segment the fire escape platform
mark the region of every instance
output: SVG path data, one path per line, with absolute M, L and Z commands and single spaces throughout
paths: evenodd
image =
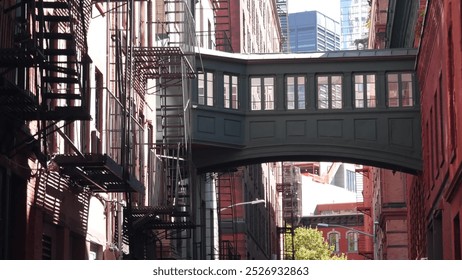
M 90 154 L 78 155 L 63 154 L 55 156 L 54 160 L 60 167 L 61 173 L 68 176 L 79 185 L 83 187 L 87 187 L 94 192 L 133 192 L 144 193 L 144 186 L 134 177 L 130 174 L 128 174 L 127 179 L 124 179 L 123 168 L 107 155 L 105 154 Z
M 56 106 L 51 110 L 43 110 L 40 106 L 37 96 L 31 92 L 20 88 L 2 77 L 0 77 L 0 111 L 6 113 L 24 120 L 90 120 L 91 117 L 89 113 L 85 108 L 68 106 Z
M 178 217 L 179 220 L 181 220 L 181 217 L 185 217 L 189 213 L 181 212 L 177 211 L 173 206 L 147 206 L 135 208 L 131 210 L 134 228 L 151 229 L 151 230 L 158 229 L 166 230 L 177 229 L 191 229 L 195 228 L 194 224 L 190 221 L 171 221 L 171 217 Z
M 0 78 L 0 111 L 4 113 L 9 114 L 16 116 L 20 116 L 24 119 L 27 119 L 27 116 L 37 116 L 38 102 L 36 96 L 30 92 L 19 88 L 1 77 Z
M 195 77 L 195 71 L 188 61 L 185 56 L 195 54 L 187 54 L 179 47 L 146 47 L 144 48 L 136 48 L 135 51 L 134 56 L 136 68 L 142 72 L 145 78 L 155 79 L 160 77 L 170 79 L 181 78 L 183 75 L 181 65 L 182 61 L 186 64 L 186 74 L 189 79 Z

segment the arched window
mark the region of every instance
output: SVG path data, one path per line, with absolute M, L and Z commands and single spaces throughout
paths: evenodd
M 358 233 L 353 231 L 349 231 L 351 232 L 347 232 L 347 238 L 348 248 L 348 252 L 358 252 Z
M 334 248 L 334 252 L 338 252 L 340 251 L 339 244 L 340 234 L 337 232 L 333 231 L 329 233 L 328 234 L 328 241 L 329 245 L 333 247 Z

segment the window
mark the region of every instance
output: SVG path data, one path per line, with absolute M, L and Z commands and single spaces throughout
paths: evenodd
M 214 81 L 213 73 L 209 72 L 204 72 L 206 73 L 199 73 L 198 76 L 198 104 L 202 105 L 213 106 L 213 79 Z
M 413 78 L 411 73 L 394 73 L 392 74 L 387 74 L 388 96 L 388 107 L 409 107 L 414 105 L 413 96 Z
M 330 232 L 328 235 L 328 242 L 331 247 L 332 247 L 334 252 L 339 252 L 340 250 L 339 246 L 339 242 L 340 236 L 338 232 Z
M 356 192 L 356 182 L 355 178 L 356 173 L 355 172 L 350 170 L 346 170 L 347 180 L 346 185 L 347 190 L 352 192 Z
M 255 77 L 251 79 L 251 110 L 274 110 L 274 77 Z
M 224 78 L 224 108 L 238 109 L 238 77 L 234 75 L 226 75 L 225 73 Z
M 457 260 L 461 260 L 462 258 L 461 242 L 460 225 L 460 221 L 459 214 L 458 214 L 454 217 L 453 222 L 453 226 L 454 246 L 454 259 Z
M 358 75 L 354 75 L 354 79 L 355 101 L 355 108 L 376 108 L 376 102 L 375 79 L 375 74 L 360 74 Z
M 290 76 L 286 78 L 287 89 L 286 87 L 287 110 L 301 109 L 305 109 L 306 105 L 305 100 L 305 76 Z
M 356 232 L 348 232 L 347 234 L 348 252 L 357 252 L 358 250 L 358 233 Z
M 51 260 L 53 257 L 53 245 L 53 240 L 51 236 L 44 234 L 42 234 L 42 259 L 45 260 Z
M 317 76 L 317 91 L 318 105 L 318 109 L 342 109 L 342 76 L 336 75 L 334 76 Z

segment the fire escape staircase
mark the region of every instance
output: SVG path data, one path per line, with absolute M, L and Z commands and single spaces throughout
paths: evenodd
M 77 0 L 49 1 L 37 0 L 35 4 L 37 8 L 33 16 L 38 24 L 37 41 L 43 42 L 44 47 L 37 50 L 41 56 L 39 66 L 41 79 L 40 110 L 45 111 L 44 118 L 58 121 L 89 120 L 87 93 L 89 70 L 88 66 L 89 60 L 86 54 L 86 35 L 89 22 L 89 12 L 91 8 L 90 0 Z M 141 183 L 132 175 L 127 172 L 122 165 L 106 154 L 83 154 L 75 147 L 76 154 L 56 154 L 53 160 L 60 168 L 61 174 L 67 176 L 70 181 L 84 189 L 88 189 L 93 192 L 136 192 L 143 193 L 144 189 Z
M 85 80 L 84 82 L 83 75 L 88 66 L 85 60 L 85 47 L 78 48 L 78 40 L 77 36 L 81 35 L 76 29 L 76 21 L 83 22 L 81 8 L 87 0 L 75 1 L 62 1 L 24 0 L 6 10 L 8 12 L 13 12 L 24 15 L 16 18 L 16 25 L 20 31 L 16 35 L 15 48 L 0 50 L 0 66 L 12 68 L 35 69 L 35 78 L 39 86 L 34 94 L 28 91 L 25 86 L 19 86 L 4 80 L 0 84 L 2 91 L 0 105 L 3 111 L 25 120 L 60 121 L 88 120 L 90 117 L 86 102 Z M 28 31 L 30 25 L 33 29 Z M 33 21 L 28 24 L 29 20 Z
M 234 172 L 226 172 L 218 175 L 216 182 L 216 194 L 219 230 L 219 259 L 240 259 L 240 256 L 237 251 L 237 221 L 235 215 L 237 210 L 233 207 L 235 203 L 234 182 Z
M 282 210 L 283 224 L 277 228 L 278 234 L 282 237 L 283 243 L 283 259 L 292 260 L 295 258 L 294 237 L 294 231 L 295 227 L 294 220 L 294 205 L 293 200 L 295 195 L 293 193 L 294 186 L 293 165 L 286 165 L 281 162 L 281 175 L 279 179 L 280 181 L 276 186 L 277 190 L 282 197 Z
M 135 258 L 143 258 L 172 259 L 180 257 L 176 247 L 180 242 L 171 241 L 191 238 L 191 229 L 196 227 L 191 220 L 189 155 L 188 121 L 187 108 L 189 103 L 188 80 L 195 77 L 195 72 L 193 46 L 194 38 L 188 39 L 193 33 L 188 29 L 193 27 L 192 15 L 185 1 L 177 0 L 156 1 L 157 10 L 163 13 L 156 22 L 156 31 L 159 40 L 157 45 L 146 47 L 135 47 L 133 54 L 134 72 L 138 76 L 134 81 L 134 90 L 140 90 L 146 87 L 148 80 L 155 80 L 160 103 L 157 109 L 157 116 L 162 136 L 155 144 L 157 154 L 162 161 L 163 175 L 161 184 L 165 194 L 165 201 L 163 205 L 140 206 L 134 206 L 126 216 L 124 224 L 124 236 L 128 236 L 130 231 L 132 235 L 136 235 L 140 237 L 132 240 L 135 254 Z M 146 254 L 151 248 L 149 244 L 157 244 L 154 252 Z M 131 227 L 128 217 L 132 220 Z M 129 243 L 128 239 L 123 242 Z

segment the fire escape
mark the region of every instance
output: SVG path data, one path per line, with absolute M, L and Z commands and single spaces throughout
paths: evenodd
M 284 53 L 289 53 L 290 51 L 289 33 L 288 16 L 288 11 L 287 0 L 276 0 L 276 7 L 278 15 L 280 22 L 282 34 L 282 48 L 281 48 Z
M 88 70 L 88 61 L 86 61 L 86 40 L 85 33 L 88 26 L 88 16 L 85 16 L 85 7 L 89 1 L 65 1 L 61 2 L 37 0 L 35 1 L 23 0 L 3 11 L 17 15 L 11 30 L 15 30 L 15 42 L 9 47 L 0 49 L 1 87 L 0 108 L 4 114 L 22 119 L 27 121 L 36 120 L 40 121 L 40 132 L 42 139 L 53 129 L 58 122 L 63 120 L 67 122 L 89 119 L 86 100 L 87 94 L 87 86 L 85 76 Z M 36 83 L 35 88 L 29 85 L 31 81 Z M 15 81 L 13 77 L 15 70 L 18 74 Z
M 64 127 L 76 120 L 86 120 L 90 118 L 87 106 L 87 87 L 88 61 L 86 55 L 86 39 L 85 34 L 88 23 L 85 8 L 89 1 L 65 1 L 61 2 L 37 0 L 37 1 L 24 0 L 4 10 L 5 14 L 16 15 L 12 26 L 14 41 L 11 45 L 0 48 L 0 87 L 1 91 L 0 100 L 0 109 L 3 114 L 10 118 L 28 121 L 38 120 L 38 131 L 36 135 L 32 135 L 17 147 L 32 141 L 39 141 L 43 143 L 41 161 L 43 165 L 46 161 L 47 145 L 46 137 L 51 133 Z
M 278 228 L 278 233 L 282 235 L 283 245 L 282 247 L 283 251 L 282 259 L 291 260 L 295 260 L 294 235 L 294 230 L 297 225 L 297 216 L 298 208 L 297 193 L 295 181 L 296 181 L 294 168 L 293 164 L 289 163 L 286 164 L 281 161 L 281 166 L 280 175 L 278 176 L 277 191 L 281 193 L 282 197 L 282 207 L 283 225 Z
M 237 251 L 238 241 L 236 219 L 236 209 L 233 207 L 235 203 L 235 190 L 234 186 L 237 172 L 223 172 L 219 174 L 216 180 L 216 196 L 218 213 L 219 233 L 219 260 L 225 260 L 240 259 L 240 256 Z
M 28 112 L 21 111 L 12 113 L 25 116 L 25 120 L 39 120 L 39 131 L 36 136 L 42 141 L 43 161 L 42 165 L 47 166 L 45 161 L 53 162 L 62 178 L 71 186 L 77 187 L 79 191 L 91 194 L 102 193 L 110 193 L 112 197 L 117 197 L 118 202 L 127 201 L 126 207 L 130 210 L 132 193 L 144 193 L 144 188 L 140 181 L 142 166 L 134 158 L 141 157 L 140 146 L 143 136 L 142 128 L 135 118 L 135 103 L 130 91 L 131 85 L 126 83 L 131 75 L 130 70 L 122 69 L 131 65 L 130 51 L 122 44 L 122 32 L 113 32 L 113 50 L 119 53 L 118 59 L 127 58 L 119 66 L 113 80 L 118 82 L 107 93 L 108 110 L 107 125 L 108 144 L 104 153 L 96 143 L 91 143 L 92 149 L 74 144 L 74 128 L 78 126 L 82 128 L 81 133 L 86 136 L 89 118 L 89 96 L 91 88 L 88 82 L 90 78 L 89 67 L 90 60 L 87 54 L 87 33 L 91 11 L 91 0 L 39 1 L 24 1 L 12 8 L 21 10 L 24 19 L 33 19 L 29 25 L 26 20 L 17 24 L 25 28 L 35 28 L 18 34 L 25 43 L 21 43 L 28 57 L 33 61 L 25 66 L 34 68 L 28 78 L 36 81 L 37 93 L 34 97 L 38 105 Z M 64 153 L 58 153 L 47 145 L 55 140 L 54 134 L 58 135 L 66 142 Z M 115 239 L 121 239 L 120 234 L 116 234 Z M 23 38 L 25 34 L 30 34 L 30 38 Z M 101 142 L 100 138 L 93 142 Z M 120 219 L 119 215 L 114 219 Z
M 191 236 L 191 231 L 194 227 L 191 217 L 190 193 L 191 183 L 189 179 L 191 173 L 189 164 L 190 158 L 190 109 L 191 79 L 195 77 L 194 47 L 195 37 L 193 16 L 186 1 L 174 0 L 154 1 L 156 14 L 149 14 L 152 25 L 148 26 L 148 32 L 152 32 L 156 38 L 147 46 L 133 48 L 133 65 L 136 76 L 133 80 L 135 89 L 144 90 L 149 85 L 155 89 L 153 94 L 157 96 L 157 138 L 152 151 L 161 159 L 162 173 L 160 185 L 160 189 L 156 195 L 162 196 L 157 203 L 147 206 L 133 207 L 131 213 L 127 213 L 124 226 L 128 235 L 136 237 L 126 240 L 134 250 L 134 258 L 141 259 L 184 259 L 190 258 L 187 243 Z M 148 0 L 148 11 L 152 11 L 152 2 Z
M 231 13 L 230 0 L 213 0 L 212 4 L 215 14 L 214 21 L 215 27 L 215 31 L 216 49 L 222 51 L 229 52 L 233 52 L 232 42 L 231 37 Z

